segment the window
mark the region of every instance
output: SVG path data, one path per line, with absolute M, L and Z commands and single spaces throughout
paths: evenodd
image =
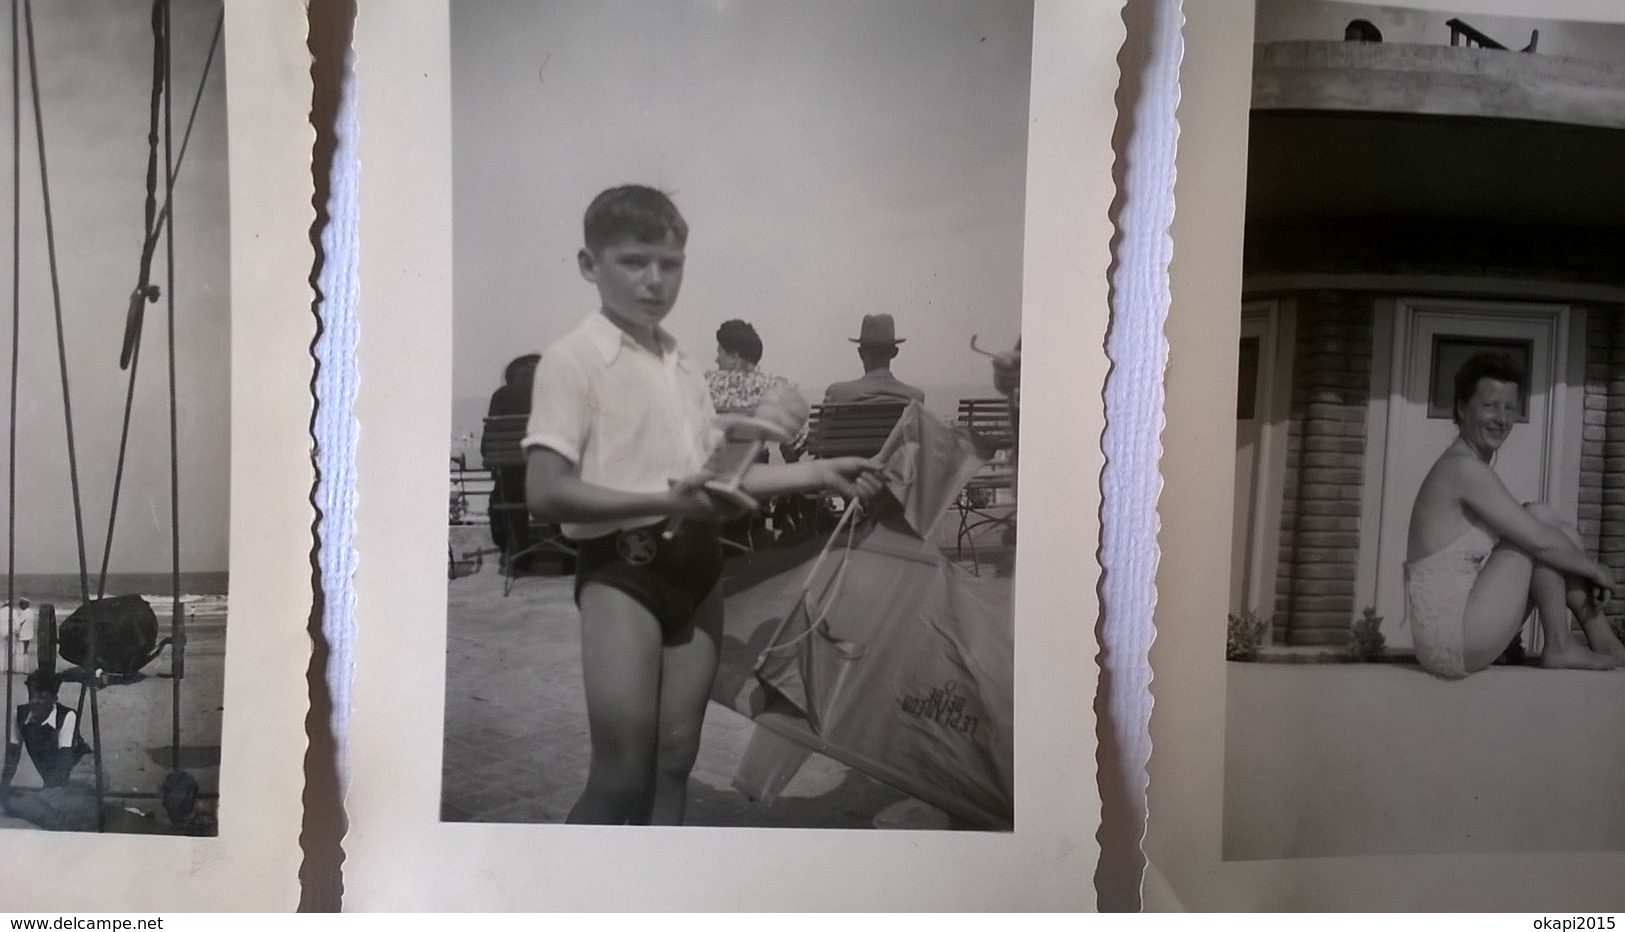
M 1532 340 L 1500 339 L 1481 337 L 1434 335 L 1429 385 L 1428 414 L 1429 419 L 1452 419 L 1454 407 L 1454 381 L 1459 368 L 1471 357 L 1482 352 L 1504 353 L 1510 356 L 1524 374 L 1524 381 L 1521 387 L 1518 423 L 1527 423 L 1530 391 L 1529 380 Z

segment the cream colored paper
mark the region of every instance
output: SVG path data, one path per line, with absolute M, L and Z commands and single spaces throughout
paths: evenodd
M 311 374 L 309 344 L 316 331 L 309 277 L 312 266 L 311 90 L 305 9 L 280 0 L 227 3 L 220 61 L 226 86 L 230 209 L 230 441 L 229 622 L 226 637 L 218 836 L 207 838 L 106 834 L 57 834 L 21 829 L 0 831 L 0 857 L 6 865 L 0 910 L 45 912 L 292 911 L 299 901 L 300 828 L 310 643 L 306 630 L 311 608 Z M 190 99 L 177 80 L 175 103 L 177 144 Z M 148 328 L 161 324 L 161 316 L 149 309 Z M 149 360 L 156 381 L 163 357 Z
M 1022 489 L 1042 489 L 1047 505 L 1023 520 L 1016 598 L 1016 831 L 1011 834 L 763 829 L 647 828 L 441 823 L 439 810 L 446 629 L 446 441 L 451 421 L 452 225 L 448 25 L 446 3 L 362 3 L 356 30 L 361 216 L 356 612 L 354 712 L 349 724 L 345 907 L 354 910 L 811 909 L 1086 909 L 1092 906 L 1099 803 L 1095 782 L 1094 737 L 1097 512 L 1109 246 L 1116 54 L 1124 36 L 1119 4 L 1040 0 L 1036 10 L 1028 165 L 1023 327 L 1026 367 Z
M 1563 910 L 1578 912 L 1625 909 L 1625 855 L 1618 851 L 1347 857 L 1225 862 L 1222 858 L 1226 668 L 1222 619 L 1230 573 L 1231 479 L 1241 296 L 1243 213 L 1253 42 L 1252 0 L 1205 0 L 1187 3 L 1171 279 L 1172 301 L 1168 322 L 1167 424 L 1163 434 L 1156 639 L 1150 653 L 1154 679 L 1149 793 L 1147 908 L 1194 910 Z M 1611 0 L 1400 0 L 1387 5 L 1440 11 L 1611 22 L 1625 21 L 1625 10 Z M 1281 766 L 1290 766 L 1292 748 L 1282 747 Z

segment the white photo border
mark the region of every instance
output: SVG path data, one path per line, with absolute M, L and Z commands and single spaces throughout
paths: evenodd
M 309 280 L 313 262 L 311 81 L 305 6 L 280 0 L 229 1 L 222 36 L 226 82 L 230 192 L 231 346 L 229 585 L 218 836 L 202 837 L 0 831 L 0 855 L 7 873 L 0 909 L 16 912 L 293 911 L 299 903 L 305 751 L 312 592 L 312 354 L 316 323 Z
M 1229 576 L 1231 509 L 1230 479 L 1242 284 L 1242 246 L 1254 21 L 1254 0 L 1203 0 L 1187 4 L 1171 276 L 1172 303 L 1166 326 L 1169 361 L 1162 454 L 1156 640 L 1151 650 L 1153 710 L 1148 804 L 1146 909 L 1275 911 L 1332 910 L 1558 910 L 1587 912 L 1625 909 L 1625 852 L 1310 858 L 1226 863 L 1221 857 L 1225 723 L 1224 630 L 1212 621 L 1221 605 L 1212 596 Z M 1384 0 L 1379 6 L 1598 22 L 1625 22 L 1625 8 L 1614 0 Z
M 1024 509 L 1016 590 L 1016 831 L 1009 833 L 618 827 L 442 823 L 439 818 L 446 623 L 444 489 L 451 406 L 451 220 L 448 4 L 436 0 L 411 5 L 361 4 L 356 28 L 361 220 L 360 278 L 354 713 L 349 719 L 345 907 L 360 910 L 549 910 L 1092 909 L 1099 815 L 1095 747 L 1098 512 L 1108 291 L 1117 56 L 1125 35 L 1120 2 L 1037 1 L 1035 13 L 1024 272 L 1024 443 L 1021 487 L 1044 490 L 1057 507 Z

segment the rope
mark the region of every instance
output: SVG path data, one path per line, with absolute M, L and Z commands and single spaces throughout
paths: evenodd
M 184 622 L 181 609 L 178 429 L 175 322 L 175 271 L 174 222 L 166 224 L 166 271 L 168 359 L 168 380 L 172 558 L 171 563 L 172 601 L 171 632 L 172 732 L 171 770 L 180 769 L 181 696 L 180 684 L 183 673 Z M 173 148 L 172 117 L 170 22 L 170 2 L 164 0 L 164 126 L 165 206 L 173 202 L 175 175 Z
M 164 204 L 155 214 L 149 213 L 137 285 L 132 293 L 120 366 L 129 370 L 129 374 L 103 555 L 97 589 L 99 599 L 104 594 L 121 492 L 133 407 L 134 386 L 138 369 L 144 301 L 158 297 L 150 282 L 151 266 L 161 235 L 167 236 L 167 256 L 169 297 L 171 429 L 172 547 L 178 555 L 178 456 L 176 430 L 173 328 L 173 250 L 172 209 L 174 186 L 186 153 L 223 30 L 223 10 L 217 21 L 179 148 L 170 165 L 172 134 L 169 119 L 170 90 L 167 72 L 170 62 L 167 21 L 156 12 L 160 4 L 167 8 L 167 0 L 156 0 L 154 19 L 155 44 L 164 46 L 161 53 L 155 49 L 154 79 L 165 87 L 162 96 L 154 92 L 150 126 L 158 126 L 161 100 L 166 168 Z M 155 157 L 157 134 L 156 127 L 149 134 L 149 162 Z M 155 199 L 155 174 L 148 172 L 148 201 Z M 176 566 L 174 590 L 178 597 L 178 565 Z
M 151 89 L 149 111 L 148 153 L 145 183 L 143 248 L 139 261 L 138 281 L 129 301 L 120 367 L 129 371 L 106 535 L 96 590 L 98 600 L 105 597 L 107 576 L 125 465 L 139 362 L 140 341 L 146 303 L 158 297 L 150 283 L 151 267 L 157 241 L 154 228 L 157 214 L 157 179 L 161 106 L 167 98 L 168 56 L 164 0 L 155 0 L 150 17 L 154 43 Z M 166 180 L 170 174 L 166 150 Z
M 836 527 L 807 574 L 797 605 L 806 605 L 814 581 L 844 527 L 847 532 L 841 565 L 823 591 L 817 617 L 808 612 L 810 621 L 803 631 L 786 641 L 778 641 L 793 614 L 793 609 L 780 624 L 759 656 L 757 663 L 758 669 L 771 653 L 784 651 L 805 640 L 826 623 L 836 599 L 827 597 L 827 593 L 840 590 L 850 563 L 850 554 L 854 544 L 857 522 L 853 519 L 861 508 L 855 500 L 846 509 Z
M 20 246 L 20 148 L 20 92 L 17 0 L 11 0 L 11 32 L 13 160 L 13 226 L 12 343 L 9 404 L 8 489 L 7 584 L 7 649 L 4 717 L 5 721 L 5 754 L 10 753 L 14 712 L 12 645 L 15 634 L 15 615 L 12 609 L 16 600 L 15 585 L 17 421 L 19 372 L 21 251 Z
M 60 284 L 54 238 L 54 224 L 50 196 L 43 117 L 41 107 L 31 0 L 23 0 L 30 82 L 41 180 L 43 209 L 55 321 L 60 377 L 64 406 L 64 414 L 78 556 L 81 602 L 89 602 L 89 587 L 76 447 L 74 433 Z

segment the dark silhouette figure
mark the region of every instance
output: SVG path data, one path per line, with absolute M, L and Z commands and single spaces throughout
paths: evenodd
M 504 554 L 520 554 L 515 559 L 514 571 L 527 571 L 531 556 L 526 551 L 531 543 L 530 517 L 525 506 L 525 465 L 492 467 L 493 487 L 489 502 L 490 528 L 493 542 Z M 535 371 L 540 359 L 539 353 L 514 358 L 505 368 L 503 385 L 494 392 L 489 402 L 488 416 L 528 416 L 531 410 Z M 482 438 L 482 452 L 486 451 L 487 438 Z

